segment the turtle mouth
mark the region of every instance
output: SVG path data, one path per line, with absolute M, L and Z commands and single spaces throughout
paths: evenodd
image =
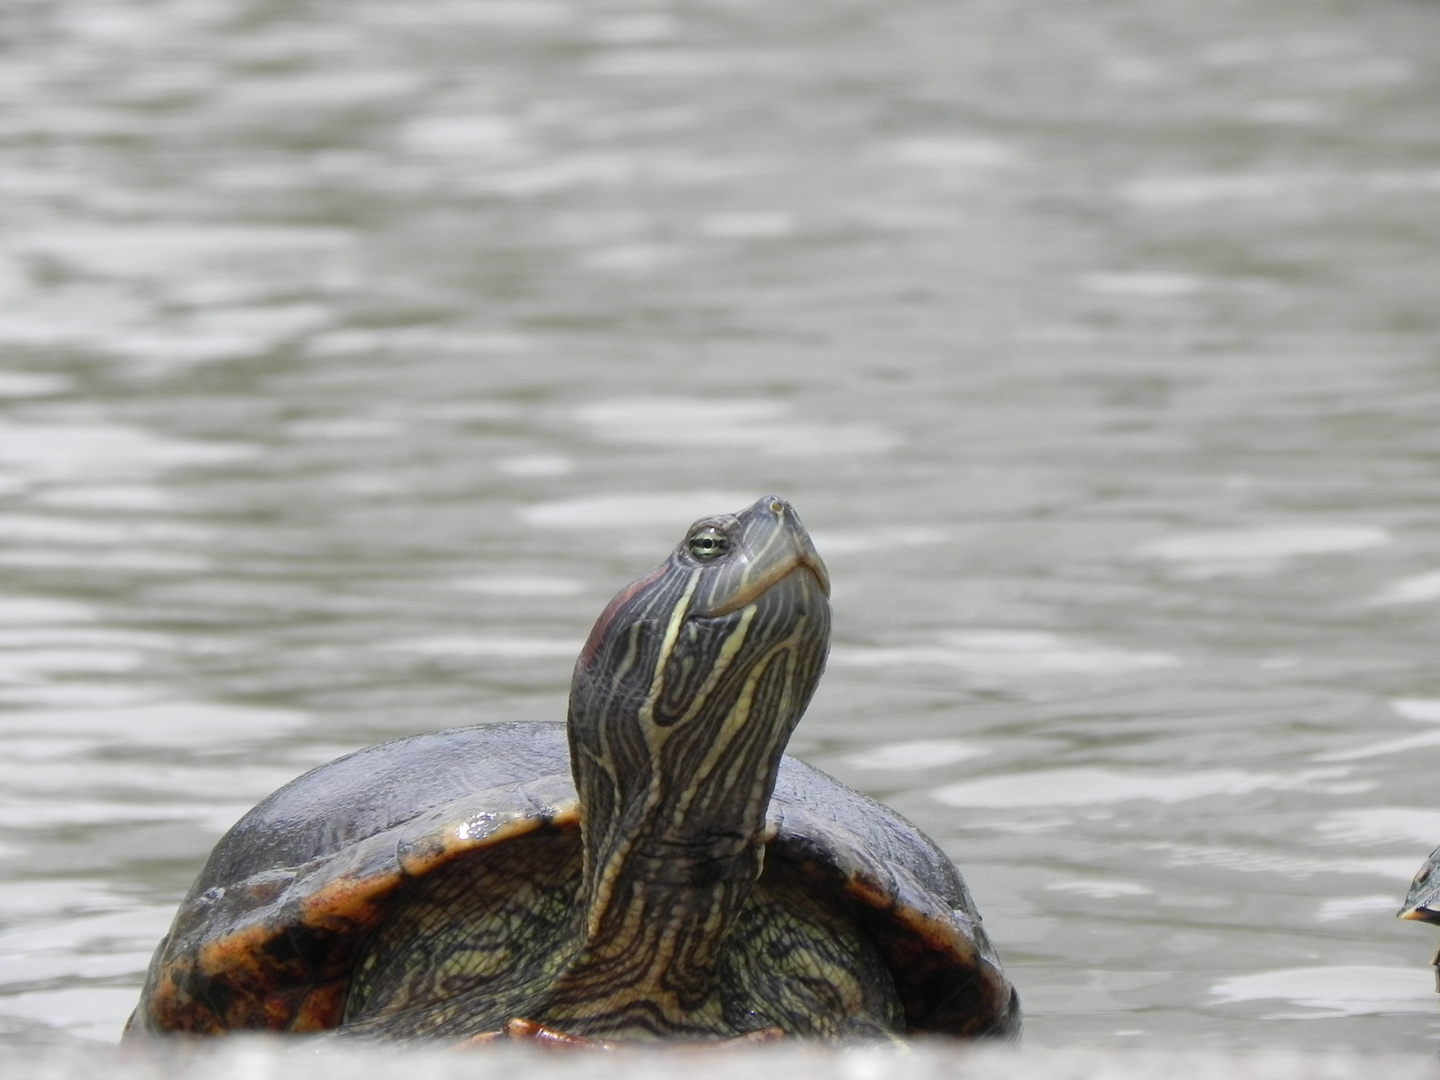
M 802 569 L 810 573 L 815 579 L 822 594 L 828 599 L 831 593 L 831 586 L 827 568 L 817 558 L 813 560 L 801 557 L 792 573 Z
M 696 522 L 672 557 L 672 565 L 692 575 L 692 599 L 688 614 L 698 617 L 725 616 L 752 605 L 778 587 L 781 592 L 770 599 L 782 606 L 793 605 L 801 612 L 816 603 L 825 604 L 831 591 L 828 572 L 812 541 L 790 504 L 777 496 L 767 496 L 735 515 L 722 515 Z
M 809 549 L 782 560 L 778 560 L 722 602 L 704 612 L 706 617 L 718 617 L 740 610 L 777 586 L 794 578 L 801 593 L 813 588 L 826 598 L 831 594 L 828 572 L 813 550 Z
M 1440 911 L 1421 905 L 1416 905 L 1402 910 L 1398 915 L 1399 919 L 1418 921 L 1434 924 L 1440 924 Z

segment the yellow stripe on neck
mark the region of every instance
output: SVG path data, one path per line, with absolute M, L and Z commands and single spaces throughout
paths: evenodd
M 655 671 L 649 691 L 639 710 L 639 728 L 646 742 L 652 765 L 648 788 L 640 814 L 642 820 L 652 812 L 662 796 L 662 778 L 658 767 L 662 748 L 670 733 L 670 728 L 658 726 L 654 721 L 654 710 L 664 687 L 664 675 L 703 572 L 697 568 L 691 574 L 684 591 L 672 610 L 655 664 Z M 595 886 L 587 919 L 587 936 L 592 942 L 598 934 L 600 925 L 613 895 L 616 881 L 635 842 L 635 835 L 620 838 L 608 853 L 605 866 L 596 868 Z

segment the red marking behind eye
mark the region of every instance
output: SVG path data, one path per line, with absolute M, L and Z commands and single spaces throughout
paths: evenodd
M 668 561 L 654 568 L 651 572 L 631 583 L 613 598 L 596 621 L 581 651 L 578 662 L 580 666 L 589 666 L 599 649 L 602 641 L 620 608 L 644 589 L 666 574 L 670 567 Z

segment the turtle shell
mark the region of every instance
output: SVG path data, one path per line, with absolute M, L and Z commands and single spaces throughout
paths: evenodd
M 1398 914 L 1402 918 L 1440 924 L 1440 873 L 1436 873 L 1440 865 L 1440 847 L 1430 854 L 1417 872 L 1407 893 L 1403 906 Z
M 274 793 L 245 815 L 219 842 L 156 952 L 126 1036 L 149 1032 L 216 1033 L 241 1029 L 306 1032 L 340 1025 L 353 966 L 367 938 L 417 879 L 466 855 L 546 830 L 578 833 L 579 811 L 570 771 L 564 723 L 499 723 L 418 735 L 361 750 L 309 772 Z M 894 979 L 910 1032 L 965 1036 L 1016 1034 L 1019 1027 L 1018 997 L 1003 974 L 959 871 L 933 842 L 897 813 L 788 755 L 783 759 L 768 815 L 777 832 L 765 851 L 767 869 L 778 860 L 797 868 L 813 887 L 842 898 L 871 936 Z

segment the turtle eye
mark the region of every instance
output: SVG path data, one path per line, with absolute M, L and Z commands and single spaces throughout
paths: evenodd
M 704 562 L 714 560 L 725 554 L 729 549 L 730 541 L 722 532 L 712 527 L 707 527 L 698 531 L 688 539 L 687 544 L 690 553 L 696 560 Z

